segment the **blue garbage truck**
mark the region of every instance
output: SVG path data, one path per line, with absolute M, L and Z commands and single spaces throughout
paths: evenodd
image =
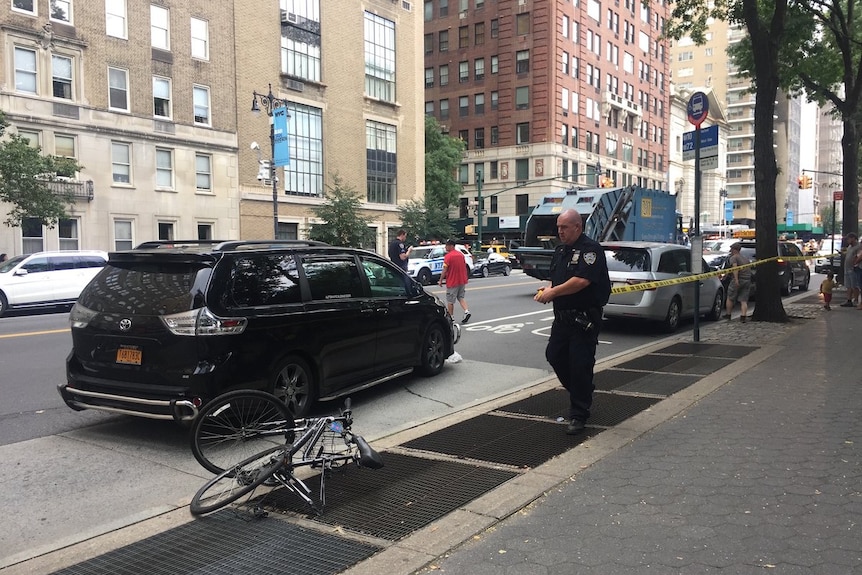
M 676 198 L 667 191 L 628 186 L 617 188 L 570 189 L 546 194 L 533 210 L 526 224 L 523 243 L 511 250 L 528 276 L 543 280 L 550 279 L 550 263 L 555 247 L 559 242 L 556 226 L 556 217 L 566 209 L 573 208 L 580 213 L 584 221 L 584 233 L 597 241 L 651 241 L 667 243 L 681 243 L 683 239 L 682 217 L 676 208 Z

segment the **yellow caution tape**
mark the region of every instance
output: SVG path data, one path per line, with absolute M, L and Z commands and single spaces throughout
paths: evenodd
M 821 256 L 807 256 L 773 257 L 730 268 L 664 280 L 660 280 L 621 286 L 612 287 L 611 294 L 617 294 L 651 290 L 659 287 L 663 287 L 698 281 L 711 277 L 723 276 L 737 270 L 757 266 L 772 261 L 776 261 L 780 259 L 787 261 L 798 261 L 821 258 L 828 258 L 833 256 Z

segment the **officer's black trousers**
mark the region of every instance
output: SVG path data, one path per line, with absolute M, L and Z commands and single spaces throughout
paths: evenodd
M 598 333 L 586 332 L 578 325 L 570 325 L 556 318 L 553 323 L 551 333 L 546 350 L 546 357 L 564 388 L 568 391 L 570 398 L 570 410 L 567 418 L 585 421 L 589 418 L 594 388 L 593 379 Z

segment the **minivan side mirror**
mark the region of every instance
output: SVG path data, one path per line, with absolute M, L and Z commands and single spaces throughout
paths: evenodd
M 28 275 L 29 271 L 25 268 L 20 268 L 15 271 L 13 275 L 18 276 L 24 276 Z

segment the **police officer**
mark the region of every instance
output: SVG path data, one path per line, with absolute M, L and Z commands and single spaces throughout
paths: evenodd
M 608 301 L 611 287 L 604 250 L 600 244 L 583 234 L 583 219 L 575 209 L 568 209 L 557 217 L 557 227 L 560 243 L 555 250 L 550 268 L 551 286 L 539 290 L 533 299 L 541 303 L 553 302 L 555 316 L 546 350 L 546 357 L 570 397 L 569 422 L 566 433 L 572 435 L 582 433 L 590 413 L 594 388 L 593 375 L 595 356 L 602 316 L 602 308 Z

